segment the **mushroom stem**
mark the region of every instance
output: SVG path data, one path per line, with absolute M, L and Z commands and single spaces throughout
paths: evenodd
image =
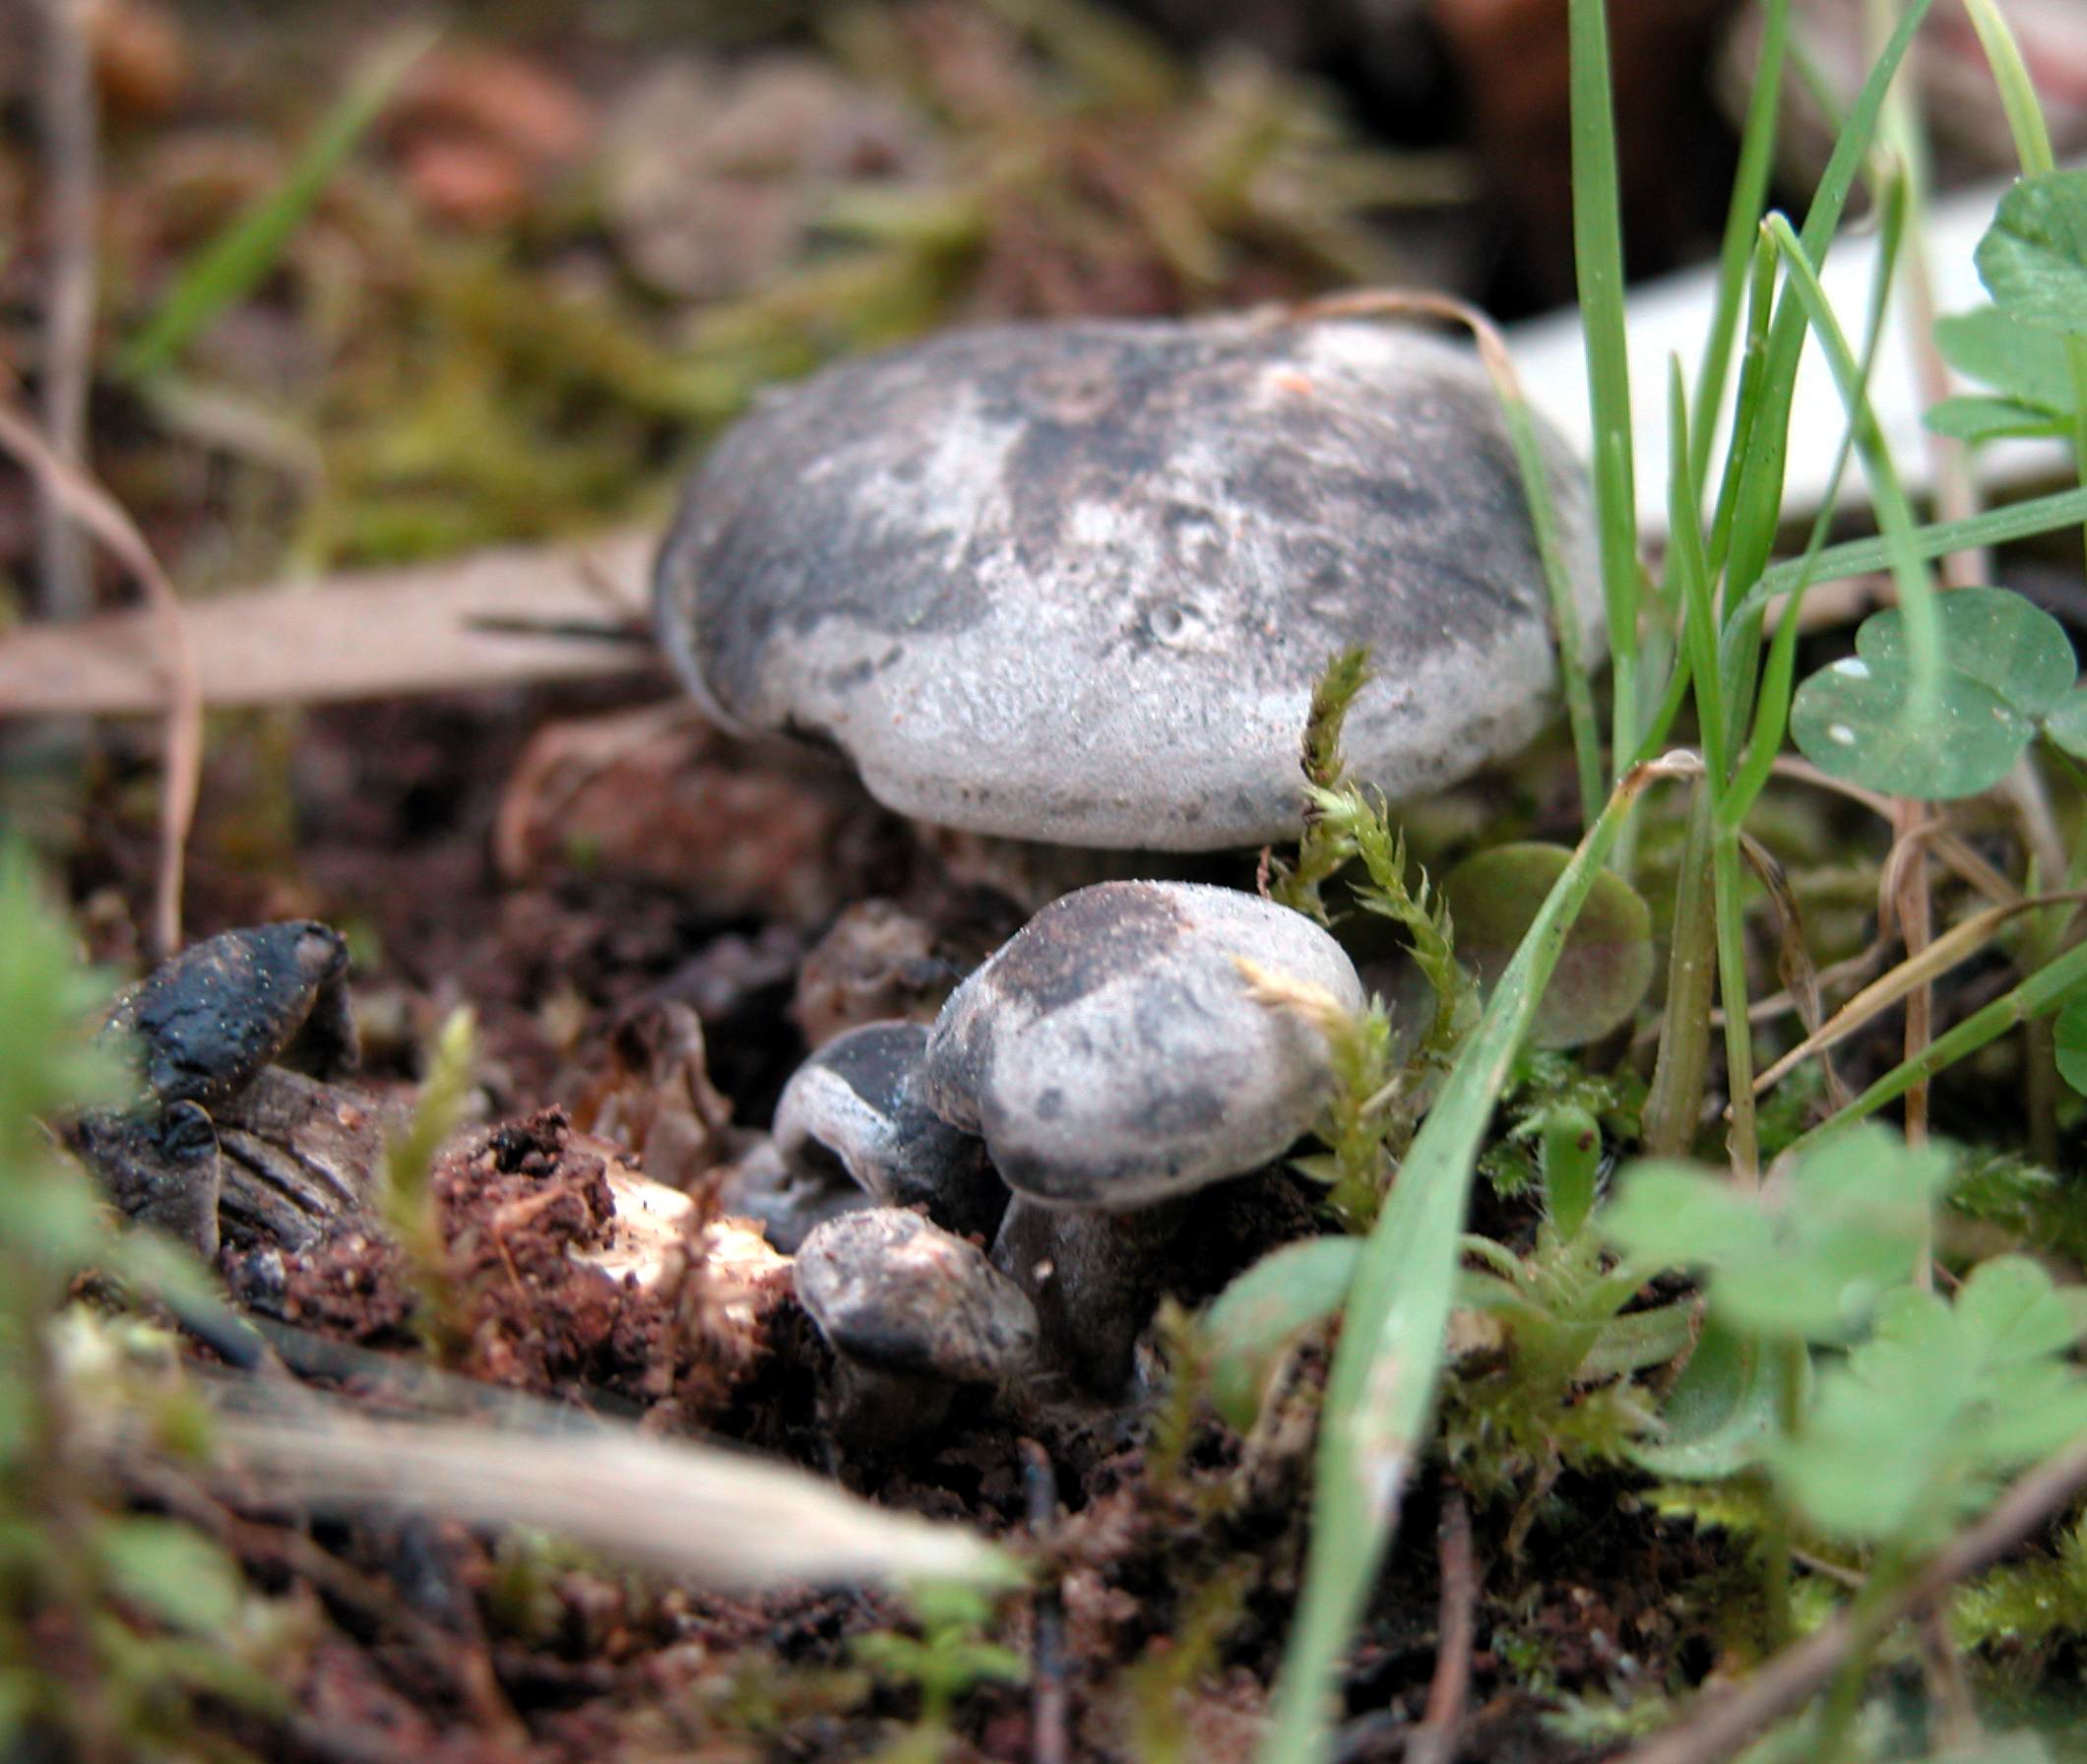
M 1175 1238 L 1189 1211 L 1186 1199 L 1158 1202 L 1129 1213 L 1050 1208 L 1017 1195 L 1010 1204 L 993 1246 L 992 1263 L 1030 1296 L 1039 1317 L 1041 1360 L 1097 1396 L 1117 1397 L 1132 1378 L 1137 1339 L 1152 1315 L 1164 1287 L 1164 1251 Z
M 948 1418 L 957 1386 L 947 1377 L 933 1373 L 907 1373 L 872 1366 L 851 1358 L 837 1349 L 834 1378 L 829 1390 L 828 1418 L 836 1435 L 858 1453 L 893 1452 L 934 1434 Z

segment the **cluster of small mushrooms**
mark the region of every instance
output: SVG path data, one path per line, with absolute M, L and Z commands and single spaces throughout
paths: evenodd
M 1261 314 L 1174 323 L 1071 323 L 970 331 L 832 368 L 747 416 L 699 472 L 657 566 L 662 640 L 712 716 L 734 730 L 781 730 L 840 749 L 884 805 L 949 829 L 1114 851 L 1231 851 L 1296 833 L 1300 812 L 1295 753 L 1315 680 L 1335 652 L 1366 645 L 1381 668 L 1349 715 L 1345 745 L 1354 774 L 1397 797 L 1444 784 L 1520 745 L 1549 715 L 1556 683 L 1549 602 L 1516 465 L 1490 384 L 1471 354 L 1435 338 L 1367 321 Z M 1211 1185 L 1264 1170 L 1314 1125 L 1332 1084 L 1325 1043 L 1301 1019 L 1258 1001 L 1240 961 L 1359 1009 L 1364 988 L 1341 944 L 1305 917 L 1244 891 L 1176 881 L 1107 881 L 1057 898 L 955 989 L 933 1023 L 870 1022 L 818 1046 L 782 1095 L 765 1176 L 750 1163 L 728 1198 L 794 1257 L 795 1292 L 836 1354 L 835 1417 L 859 1439 L 917 1437 L 969 1386 L 1121 1398 L 1182 1228 Z M 348 1046 L 339 937 L 299 923 L 211 940 L 157 975 L 116 1013 L 150 1047 L 146 1101 L 77 1129 L 128 1207 L 214 1251 L 221 1199 L 292 1243 L 337 1201 L 306 1159 L 273 1163 L 237 1120 L 300 1080 L 262 1067 L 295 1040 L 336 1065 Z M 1546 441 L 1562 547 L 1590 639 L 1600 605 L 1585 479 L 1552 437 Z M 254 1029 L 190 1031 L 244 986 Z
M 1068 323 L 971 330 L 831 368 L 743 419 L 696 476 L 657 565 L 661 639 L 711 716 L 732 730 L 779 730 L 838 748 L 885 806 L 943 827 L 1062 847 L 1178 852 L 1240 850 L 1297 831 L 1296 745 L 1316 679 L 1334 653 L 1364 645 L 1382 665 L 1345 726 L 1352 771 L 1396 797 L 1449 783 L 1523 743 L 1552 711 L 1556 681 L 1550 607 L 1521 481 L 1491 383 L 1469 350 L 1383 323 L 1269 312 L 1187 322 Z M 932 1424 L 961 1385 L 1020 1385 L 1117 1397 L 1132 1380 L 1135 1342 L 1170 1279 L 1170 1249 L 1200 1190 L 1266 1166 L 1315 1124 L 1331 1082 L 1324 1042 L 1298 1020 L 1255 1001 L 1237 958 L 1360 1007 L 1362 983 L 1338 942 L 1301 916 L 1235 889 L 1122 880 L 1082 888 L 1049 905 L 956 990 L 934 1023 L 872 1022 L 820 1046 L 782 1096 L 773 1132 L 780 1169 L 736 1195 L 795 1256 L 797 1293 L 846 1367 L 842 1414 L 867 1431 Z M 1593 640 L 1600 595 L 1585 476 L 1549 435 L 1546 458 L 1579 618 Z

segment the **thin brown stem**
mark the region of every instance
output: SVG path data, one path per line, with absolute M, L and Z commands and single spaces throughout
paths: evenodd
M 161 626 L 160 662 L 165 672 L 164 778 L 160 808 L 160 840 L 152 931 L 156 954 L 164 957 L 179 948 L 185 852 L 199 789 L 203 741 L 203 701 L 194 648 L 177 593 L 128 513 L 91 477 L 59 457 L 14 404 L 0 401 L 0 447 L 36 478 L 40 492 L 62 505 L 68 517 L 105 546 L 137 581 Z
M 1918 964 L 1932 941 L 1931 895 L 1924 831 L 1929 818 L 1926 803 L 1908 800 L 1900 805 L 1894 826 L 1909 853 L 1899 875 L 1894 907 L 1910 965 Z M 1933 987 L 1925 977 L 1906 997 L 1904 1017 L 1904 1058 L 1911 1061 L 1925 1053 L 1932 1039 Z M 1924 1077 L 1909 1088 L 1904 1099 L 1903 1120 L 1907 1145 L 1916 1150 L 1926 1147 L 1929 1137 L 1929 1083 Z M 1915 1267 L 1914 1284 L 1922 1290 L 1931 1290 L 1933 1282 L 1931 1226 Z
M 48 243 L 39 396 L 44 432 L 56 456 L 82 468 L 87 462 L 88 410 L 96 289 L 96 218 L 98 210 L 98 108 L 81 0 L 40 0 L 41 55 L 37 107 L 46 198 L 45 228 Z M 41 611 L 52 619 L 77 620 L 92 607 L 91 555 L 61 496 L 39 487 L 37 510 Z
M 1031 1758 L 1034 1764 L 1065 1764 L 1070 1756 L 1069 1691 L 1066 1678 L 1065 1622 L 1061 1596 L 1054 1578 L 1040 1580 L 1035 1597 L 1034 1615 Z M 1039 1546 L 1046 1545 L 1057 1527 L 1056 1472 L 1045 1448 L 1033 1439 L 1020 1441 L 1028 1524 L 1032 1539 Z
M 1452 1764 L 1468 1694 L 1476 1630 L 1478 1580 L 1468 1505 L 1455 1487 L 1446 1487 L 1439 1531 L 1440 1582 L 1437 1658 L 1422 1721 L 1408 1738 L 1404 1756 L 1408 1764 Z

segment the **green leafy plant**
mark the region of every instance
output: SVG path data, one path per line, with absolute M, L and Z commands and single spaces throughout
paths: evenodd
M 1904 615 L 1895 608 L 1874 614 L 1857 631 L 1857 654 L 1811 676 L 1798 691 L 1791 710 L 1791 731 L 1800 749 L 1821 770 L 1876 790 L 1913 798 L 1942 800 L 1980 793 L 2001 781 L 2040 730 L 2068 752 L 2087 757 L 2087 693 L 2076 689 L 2077 668 L 2069 640 L 2056 620 L 2012 592 L 1968 587 L 1945 596 L 1937 606 L 1944 656 L 1939 701 L 1924 716 L 1912 716 L 1912 677 Z
M 417 1296 L 416 1326 L 431 1351 L 447 1360 L 462 1353 L 466 1338 L 463 1297 L 458 1289 L 431 1183 L 439 1152 L 461 1124 L 470 1096 L 476 1051 L 475 1020 L 468 1009 L 459 1009 L 446 1020 L 436 1040 L 416 1109 L 404 1132 L 387 1144 L 380 1210 L 403 1250 Z
M 2058 1291 L 2042 1267 L 2023 1257 L 2001 1257 L 1974 1268 L 1952 1299 L 1899 1285 L 1880 1296 L 1871 1334 L 1825 1373 L 1800 1430 L 1774 1443 L 1766 1462 L 1779 1487 L 1805 1518 L 1829 1536 L 1874 1545 L 1897 1557 L 1932 1545 L 1991 1504 L 2007 1475 L 2041 1459 L 2087 1431 L 2087 1377 L 2065 1355 L 2087 1329 L 2087 1292 Z
M 90 1106 L 128 1102 L 133 1083 L 122 1050 L 88 1036 L 109 993 L 108 979 L 78 963 L 70 930 L 39 888 L 24 849 L 0 845 L 0 1751 L 61 1745 L 84 1757 L 187 1745 L 198 1693 L 270 1709 L 281 1697 L 249 1654 L 257 1636 L 243 1632 L 248 1594 L 236 1564 L 210 1538 L 170 1518 L 124 1514 L 76 1447 L 74 1428 L 86 1409 L 156 1406 L 151 1394 L 125 1381 L 122 1347 L 85 1318 L 65 1319 L 63 1308 L 73 1276 L 92 1266 L 124 1274 L 142 1286 L 207 1298 L 207 1283 L 171 1246 L 116 1238 L 83 1168 L 56 1154 L 46 1124 Z
M 1883 1293 L 1909 1280 L 1931 1233 L 1931 1206 L 1950 1173 L 1952 1159 L 1938 1147 L 1915 1153 L 1883 1128 L 1862 1127 L 1839 1134 L 1794 1164 L 1787 1177 L 1766 1193 L 1746 1194 L 1699 1167 L 1643 1163 L 1624 1172 L 1616 1199 L 1602 1214 L 1602 1229 L 1625 1254 L 1648 1266 L 1703 1269 L 1710 1314 L 1746 1335 L 1773 1341 L 1839 1341 L 1861 1327 Z
M 904 1737 L 877 1754 L 882 1764 L 929 1764 L 945 1755 L 955 1738 L 951 1720 L 958 1700 L 987 1683 L 1022 1683 L 1028 1676 L 1028 1662 L 1019 1654 L 981 1638 L 992 1612 L 989 1599 L 974 1587 L 949 1585 L 916 1587 L 913 1601 L 922 1633 L 917 1638 L 887 1630 L 859 1637 L 852 1645 L 855 1658 L 886 1681 L 916 1690 L 920 1700 L 920 1713 Z
M 1994 303 L 1936 325 L 1936 343 L 1952 366 L 1994 389 L 1991 395 L 1964 395 L 1943 400 L 1927 418 L 1936 431 L 1975 443 L 2011 436 L 2078 437 L 2083 418 L 2078 350 L 2087 339 L 2087 171 L 2052 169 L 2039 118 L 2024 144 L 2024 177 L 2008 190 L 1976 252 L 1976 267 Z

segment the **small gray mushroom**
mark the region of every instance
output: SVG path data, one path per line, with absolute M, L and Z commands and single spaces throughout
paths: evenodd
M 1353 774 L 1397 797 L 1438 788 L 1522 745 L 1550 716 L 1557 686 L 1550 605 L 1518 470 L 1490 382 L 1471 351 L 1420 331 L 1371 321 L 1265 313 L 1178 321 L 1050 323 L 961 331 L 833 368 L 766 402 L 726 436 L 694 479 L 655 569 L 661 640 L 710 714 L 731 728 L 785 730 L 838 746 L 887 807 L 933 824 L 1057 846 L 1195 851 L 1248 846 L 1295 833 L 1300 817 L 1294 753 L 1314 684 L 1331 654 L 1363 644 L 1387 663 L 1349 716 L 1345 745 Z M 1546 431 L 1560 543 L 1590 645 L 1599 640 L 1600 590 L 1586 474 Z
M 808 1182 L 820 1176 L 852 1182 L 887 1207 L 922 1207 L 934 1223 L 960 1235 L 992 1236 L 1008 1202 L 1008 1190 L 990 1166 L 981 1141 L 953 1127 L 927 1106 L 918 1085 L 929 1032 L 925 1026 L 906 1020 L 867 1024 L 826 1042 L 792 1075 L 778 1103 L 773 1128 L 775 1144 L 786 1166 Z
M 834 1218 L 811 1232 L 797 1252 L 793 1269 L 797 1297 L 837 1355 L 832 1417 L 837 1431 L 861 1448 L 890 1448 L 930 1432 L 946 1418 L 959 1388 L 1006 1385 L 1027 1370 L 1037 1348 L 1038 1320 L 1028 1297 L 976 1247 L 909 1210 L 874 1208 Z
M 1189 883 L 1105 883 L 1068 895 L 1043 911 L 951 996 L 929 1037 L 923 1082 L 928 1102 L 950 1123 L 980 1135 L 1013 1196 L 994 1245 L 993 1262 L 1028 1292 L 1038 1307 L 1046 1361 L 1098 1393 L 1114 1394 L 1130 1377 L 1135 1342 L 1167 1281 L 1166 1251 L 1195 1191 L 1269 1164 L 1313 1124 L 1333 1083 L 1323 1039 L 1297 1017 L 1257 1002 L 1237 965 L 1242 956 L 1284 977 L 1322 988 L 1347 1009 L 1362 1008 L 1362 986 L 1351 962 L 1332 937 L 1300 914 L 1239 892 Z

